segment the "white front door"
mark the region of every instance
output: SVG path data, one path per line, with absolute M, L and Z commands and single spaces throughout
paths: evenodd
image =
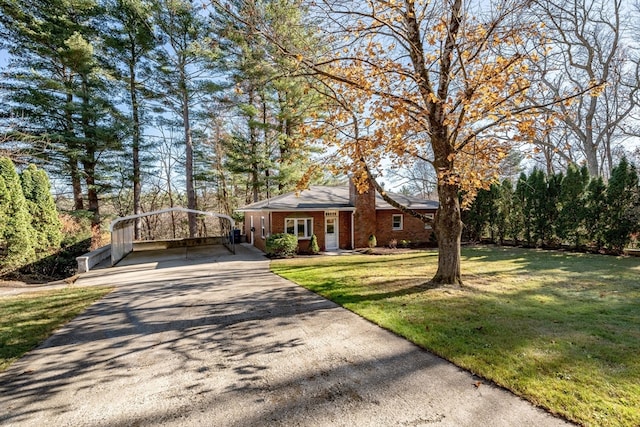
M 332 250 L 338 248 L 338 226 L 337 217 L 325 217 L 325 246 L 326 250 Z

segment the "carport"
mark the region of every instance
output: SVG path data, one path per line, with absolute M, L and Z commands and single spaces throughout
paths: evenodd
M 228 215 L 212 212 L 189 209 L 181 207 L 173 207 L 139 214 L 120 217 L 112 221 L 110 225 L 111 241 L 110 250 L 111 266 L 115 265 L 121 260 L 134 250 L 134 231 L 135 221 L 140 218 L 156 215 L 169 214 L 175 212 L 188 213 L 212 217 L 216 217 L 220 219 L 220 235 L 209 239 L 180 239 L 181 241 L 190 240 L 189 245 L 194 246 L 205 244 L 220 244 L 226 247 L 230 252 L 235 254 L 235 241 L 233 232 L 235 225 L 235 221 Z

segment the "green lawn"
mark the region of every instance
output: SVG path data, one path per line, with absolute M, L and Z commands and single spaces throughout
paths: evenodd
M 640 258 L 627 258 L 506 248 L 477 247 L 463 249 L 462 265 L 465 287 L 431 289 L 425 284 L 436 271 L 438 254 L 434 251 L 418 251 L 401 255 L 362 255 L 301 258 L 272 261 L 272 271 L 326 297 L 466 369 L 502 385 L 534 403 L 581 424 L 596 426 L 640 426 Z
M 13 362 L 45 340 L 52 332 L 82 312 L 91 304 L 110 292 L 113 288 L 98 287 L 94 288 L 69 288 L 44 292 L 40 292 L 0 298 L 0 371 L 4 370 Z

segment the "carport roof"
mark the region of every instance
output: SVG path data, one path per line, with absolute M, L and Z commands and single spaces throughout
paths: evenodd
M 248 205 L 236 210 L 240 212 L 253 211 L 292 211 L 301 210 L 305 211 L 322 210 L 342 210 L 351 211 L 355 210 L 355 206 L 350 202 L 349 193 L 349 185 L 343 186 L 312 186 L 308 189 L 303 190 L 297 193 L 293 192 L 285 194 L 269 199 Z M 438 206 L 438 202 L 400 194 L 388 192 L 389 196 L 401 204 L 411 209 L 424 210 L 435 210 Z M 376 209 L 394 209 L 376 192 Z

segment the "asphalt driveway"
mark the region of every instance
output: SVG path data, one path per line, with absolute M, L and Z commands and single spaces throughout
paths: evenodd
M 93 306 L 0 375 L 0 425 L 33 426 L 111 426 L 156 425 L 197 426 L 254 426 L 271 425 L 302 426 L 558 426 L 567 424 L 504 390 L 483 382 L 478 378 L 290 282 L 268 272 L 268 261 L 250 248 L 239 246 L 235 256 L 218 247 L 193 251 L 176 250 L 153 254 L 134 254 L 118 267 L 86 273 L 77 283 L 78 287 L 98 284 L 115 285 L 117 289 Z

